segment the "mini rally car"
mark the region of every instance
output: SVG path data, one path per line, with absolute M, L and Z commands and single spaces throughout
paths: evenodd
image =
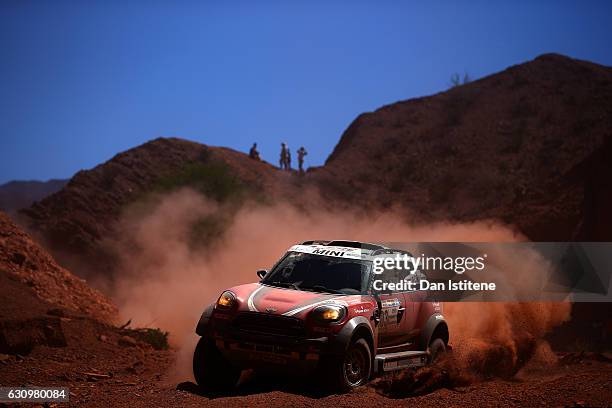
M 325 378 L 324 383 L 338 390 L 346 391 L 366 383 L 372 376 L 395 370 L 426 365 L 447 349 L 449 334 L 440 303 L 425 301 L 426 293 L 419 291 L 375 291 L 372 284 L 374 279 L 405 280 L 416 278 L 415 272 L 395 268 L 373 274 L 372 261 L 375 257 L 392 255 L 400 251 L 372 244 L 349 241 L 308 241 L 291 247 L 270 271 L 258 271 L 259 283 L 240 285 L 224 291 L 215 303 L 204 311 L 197 325 L 196 333 L 201 336 L 194 353 L 193 368 L 196 381 L 203 388 L 216 391 L 229 390 L 235 386 L 243 369 L 279 372 L 306 373 L 319 371 L 319 378 Z

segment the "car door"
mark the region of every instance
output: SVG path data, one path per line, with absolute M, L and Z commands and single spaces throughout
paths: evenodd
M 402 332 L 402 322 L 404 313 L 405 303 L 404 298 L 402 294 L 386 293 L 388 294 L 380 294 L 381 310 L 381 315 L 378 332 L 379 338 L 378 343 L 379 347 L 386 347 L 400 344 L 400 339 Z
M 418 326 L 418 318 L 420 311 L 421 303 L 423 299 L 422 291 L 404 291 L 404 297 L 406 306 L 406 310 L 410 311 L 407 315 L 404 323 L 405 337 L 406 342 L 413 342 L 419 333 Z
M 405 291 L 404 296 L 406 304 L 406 309 L 411 311 L 409 315 L 406 316 L 405 329 L 408 334 L 408 338 L 407 341 L 414 341 L 420 335 L 418 320 L 421 310 L 422 303 L 426 299 L 427 293 L 426 291 L 418 290 L 413 291 Z M 418 289 L 418 281 L 425 278 L 421 271 L 417 271 L 413 274 L 409 274 L 404 278 L 416 282 L 416 288 Z
M 382 291 L 377 293 L 381 309 L 380 321 L 378 329 L 378 347 L 387 347 L 399 345 L 407 341 L 409 332 L 408 326 L 409 322 L 408 317 L 413 315 L 412 311 L 407 309 L 406 298 L 405 293 L 398 291 Z M 393 269 L 388 269 L 383 272 L 380 278 L 383 282 L 399 282 L 400 276 L 397 270 Z

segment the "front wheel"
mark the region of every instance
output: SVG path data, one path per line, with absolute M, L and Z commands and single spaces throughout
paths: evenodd
M 352 389 L 367 383 L 370 377 L 372 370 L 372 361 L 370 347 L 365 339 L 360 338 L 351 342 L 343 356 L 329 360 L 324 368 L 327 375 L 328 385 L 331 385 L 334 389 L 346 392 Z
M 201 338 L 198 343 L 194 352 L 193 363 L 193 371 L 196 382 L 204 390 L 216 392 L 224 392 L 232 390 L 237 383 L 241 373 L 241 371 L 231 365 L 217 348 L 213 341 L 205 338 Z

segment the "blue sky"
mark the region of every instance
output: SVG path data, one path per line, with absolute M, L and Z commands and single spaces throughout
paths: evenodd
M 174 136 L 245 151 L 257 140 L 264 159 L 277 164 L 280 141 L 286 141 L 294 150 L 302 144 L 309 150 L 307 165 L 322 165 L 344 130 L 358 114 L 396 101 L 446 90 L 452 72 L 467 72 L 476 79 L 547 52 L 556 52 L 612 66 L 612 2 L 556 1 L 413 1 L 186 1 L 41 1 L 5 0 L 0 3 L 0 183 L 13 179 L 68 178 L 78 170 L 95 166 L 121 151 L 159 136 Z

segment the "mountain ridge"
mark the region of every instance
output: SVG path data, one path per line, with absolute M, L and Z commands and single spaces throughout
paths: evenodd
M 35 202 L 40 200 L 58 191 L 67 184 L 68 179 L 50 179 L 46 181 L 32 180 L 12 180 L 0 185 L 0 210 L 10 214 L 16 214 L 18 210 L 31 206 Z
M 611 186 L 599 176 L 609 170 L 610 132 L 612 121 L 612 68 L 553 54 L 545 54 L 529 62 L 512 66 L 503 71 L 431 96 L 397 102 L 360 116 L 347 128 L 319 174 L 329 186 L 327 197 L 346 195 L 351 201 L 351 190 L 367 197 L 375 197 L 388 207 L 398 202 L 405 203 L 420 220 L 440 220 L 446 218 L 461 221 L 491 218 L 514 224 L 532 240 L 605 239 L 606 231 L 580 224 L 591 202 L 610 202 L 606 191 Z M 565 203 L 555 207 L 552 196 L 560 196 Z M 361 163 L 361 170 L 351 169 L 352 163 Z M 549 210 L 560 213 L 552 217 L 545 215 Z
M 513 225 L 531 240 L 610 240 L 610 234 L 603 226 L 612 221 L 606 209 L 612 204 L 610 181 L 604 176 L 611 171 L 612 68 L 553 54 L 546 54 L 527 62 L 435 95 L 400 101 L 360 115 L 347 127 L 324 166 L 311 169 L 304 175 L 284 172 L 267 163 L 250 159 L 246 154 L 225 147 L 213 147 L 177 138 L 159 138 L 121 153 L 95 168 L 77 173 L 63 189 L 22 212 L 30 229 L 45 242 L 61 263 L 78 272 L 87 264 L 103 261 L 108 255 L 99 243 L 110 236 L 123 208 L 140 197 L 158 190 L 160 183 L 173 188 L 192 183 L 215 199 L 224 200 L 236 190 L 246 200 L 256 198 L 262 202 L 288 202 L 307 211 L 318 208 L 349 208 L 361 211 L 399 209 L 407 219 L 418 224 L 438 221 L 469 222 L 482 219 L 490 219 Z M 231 192 L 218 185 L 217 178 L 231 184 Z M 306 191 L 316 191 L 312 197 Z

